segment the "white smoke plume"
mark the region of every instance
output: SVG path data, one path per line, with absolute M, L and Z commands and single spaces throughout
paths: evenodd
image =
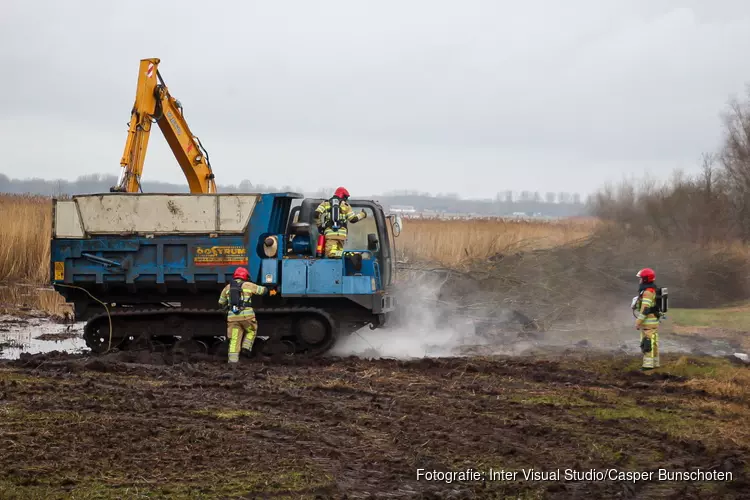
M 549 331 L 521 333 L 520 323 L 512 321 L 512 312 L 500 298 L 491 303 L 470 308 L 463 314 L 458 312 L 458 302 L 471 303 L 477 298 L 452 294 L 453 303 L 439 297 L 444 286 L 450 291 L 455 291 L 456 282 L 446 283 L 446 277 L 439 274 L 420 273 L 410 275 L 407 288 L 397 294 L 399 313 L 393 322 L 385 327 L 374 330 L 364 328 L 348 337 L 342 338 L 329 354 L 335 356 L 355 356 L 368 359 L 387 358 L 397 359 L 450 357 L 478 355 L 519 355 L 551 349 L 556 350 L 565 349 L 628 353 L 638 353 L 638 332 L 632 327 L 634 320 L 629 305 L 629 297 L 624 297 L 621 303 L 599 296 L 600 311 L 592 315 L 586 314 L 574 322 L 557 322 Z
M 329 354 L 336 356 L 356 356 L 366 358 L 388 358 L 403 359 L 429 357 L 461 356 L 461 348 L 468 345 L 487 345 L 489 340 L 479 336 L 471 318 L 454 313 L 450 305 L 438 300 L 440 289 L 446 278 L 434 275 L 424 275 L 420 277 L 413 276 L 407 289 L 396 294 L 399 312 L 392 324 L 373 330 L 366 327 L 348 337 L 342 338 Z

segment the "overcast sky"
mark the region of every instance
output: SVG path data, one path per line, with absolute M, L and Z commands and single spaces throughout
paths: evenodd
M 701 152 L 715 149 L 721 137 L 720 114 L 731 95 L 742 95 L 750 77 L 750 1 L 541 0 L 537 1 L 468 0 L 164 1 L 3 0 L 0 16 L 0 138 L 3 156 L 0 172 L 12 177 L 73 178 L 86 173 L 118 173 L 141 58 L 160 57 L 160 70 L 172 94 L 182 102 L 189 125 L 208 150 L 219 184 L 233 184 L 245 179 L 255 183 L 313 188 L 344 185 L 356 196 L 405 189 L 483 198 L 508 189 L 590 193 L 606 182 L 647 172 L 667 177 L 675 168 L 697 169 Z M 185 181 L 158 128 L 154 127 L 143 177 L 154 180 Z

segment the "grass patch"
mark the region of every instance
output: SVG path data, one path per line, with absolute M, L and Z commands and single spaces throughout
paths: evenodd
M 92 380 L 101 381 L 106 380 L 113 383 L 120 383 L 135 386 L 158 387 L 163 387 L 169 383 L 167 380 L 151 378 L 143 375 L 127 375 L 119 373 L 107 373 L 103 374 L 99 373 L 93 374 L 87 374 L 85 373 L 81 376 Z
M 232 497 L 270 494 L 277 495 L 286 493 L 295 499 L 309 491 L 324 488 L 331 490 L 334 486 L 331 476 L 313 468 L 297 471 L 257 471 L 251 467 L 239 468 L 236 474 L 214 474 L 195 476 L 133 480 L 120 477 L 93 478 L 59 477 L 27 473 L 20 476 L 0 478 L 0 489 L 3 493 L 3 498 L 71 498 L 83 499 L 106 498 L 129 498 L 174 496 L 181 498 Z
M 619 425 L 629 425 L 648 433 L 665 433 L 678 440 L 689 440 L 702 443 L 708 449 L 715 451 L 729 443 L 738 446 L 745 446 L 750 436 L 750 431 L 737 422 L 747 420 L 747 409 L 738 409 L 736 405 L 719 401 L 704 401 L 687 399 L 674 406 L 675 401 L 670 401 L 657 397 L 636 402 L 629 399 L 614 407 L 604 408 L 591 408 L 576 410 L 583 414 L 590 415 L 601 421 L 612 421 Z
M 96 418 L 95 414 L 71 411 L 63 411 L 59 410 L 49 411 L 32 411 L 12 405 L 8 404 L 0 406 L 0 428 L 5 427 L 6 430 L 20 428 L 27 429 L 31 426 L 36 428 L 35 432 L 42 434 L 48 432 L 48 426 L 57 426 L 71 424 L 79 424 Z
M 698 358 L 682 356 L 676 362 L 668 364 L 665 371 L 670 374 L 678 375 L 690 378 L 684 385 L 696 389 L 702 390 L 715 396 L 729 397 L 746 401 L 750 401 L 750 367 L 732 365 L 728 360 L 721 358 L 702 357 Z
M 582 396 L 592 402 L 602 404 L 614 404 L 619 403 L 621 397 L 616 390 L 596 387 L 592 387 L 582 390 Z
M 661 432 L 666 433 L 678 439 L 688 439 L 703 440 L 708 435 L 716 432 L 715 426 L 708 424 L 700 413 L 681 408 L 661 408 L 649 406 L 640 406 L 631 399 L 624 399 L 618 406 L 610 407 L 584 408 L 576 410 L 584 414 L 590 415 L 601 421 L 614 421 L 621 425 L 629 423 L 637 427 L 643 427 L 644 432 Z
M 705 378 L 715 378 L 723 370 L 733 368 L 727 361 L 720 358 L 680 356 L 677 360 L 665 364 L 660 370 L 661 372 L 688 378 L 694 378 L 698 377 Z
M 509 398 L 512 401 L 523 404 L 536 405 L 542 405 L 567 408 L 572 407 L 586 407 L 596 405 L 594 403 L 574 394 L 562 393 L 547 393 L 541 394 L 516 395 Z
M 16 369 L 0 368 L 0 385 L 9 384 L 42 383 L 48 382 L 50 380 L 39 377 L 32 376 L 17 370 Z M 55 381 L 57 384 L 59 381 Z
M 262 413 L 257 411 L 249 410 L 213 409 L 206 409 L 202 410 L 196 410 L 191 413 L 213 416 L 220 419 L 230 419 L 250 417 L 261 417 Z
M 667 315 L 670 321 L 676 326 L 689 327 L 713 327 L 746 332 L 750 332 L 750 304 L 742 304 L 719 308 L 695 309 L 670 309 Z
M 736 382 L 743 385 L 750 385 L 750 368 L 744 366 L 736 365 L 724 358 L 705 356 L 683 356 L 676 357 L 672 362 L 673 357 L 662 358 L 662 366 L 657 372 L 694 379 L 696 378 L 707 379 L 724 382 Z
M 589 440 L 584 442 L 591 454 L 596 457 L 604 463 L 633 467 L 636 463 L 635 457 L 630 454 L 627 446 L 616 448 L 607 443 L 597 442 L 593 440 Z
M 609 408 L 595 408 L 590 412 L 600 420 L 615 420 L 638 419 L 662 421 L 671 417 L 662 415 L 654 409 L 633 406 L 619 406 L 621 407 Z
M 704 356 L 662 356 L 662 368 L 643 374 L 646 379 L 666 374 L 687 379 L 682 382 L 671 383 L 697 392 L 691 398 L 676 398 L 664 396 L 649 397 L 638 400 L 615 393 L 611 390 L 599 388 L 586 388 L 581 395 L 597 404 L 596 407 L 581 407 L 573 411 L 592 416 L 601 421 L 613 421 L 620 425 L 629 423 L 636 426 L 645 425 L 649 431 L 664 432 L 677 439 L 689 439 L 702 442 L 710 447 L 716 443 L 729 441 L 740 445 L 750 439 L 750 431 L 746 431 L 744 426 L 738 426 L 737 421 L 743 421 L 750 417 L 750 411 L 747 406 L 750 396 L 750 369 L 732 364 L 727 359 Z M 624 373 L 631 372 L 641 364 L 639 359 L 631 363 L 619 365 L 619 369 Z M 653 383 L 662 383 L 659 379 Z
M 724 358 L 705 356 L 668 355 L 661 355 L 661 367 L 651 372 L 642 373 L 646 377 L 657 377 L 664 374 L 688 379 L 680 385 L 704 391 L 712 396 L 729 397 L 741 400 L 750 401 L 750 367 L 734 364 Z M 613 371 L 624 373 L 638 371 L 641 364 L 640 356 L 625 363 L 621 360 L 617 360 L 619 364 L 613 367 Z

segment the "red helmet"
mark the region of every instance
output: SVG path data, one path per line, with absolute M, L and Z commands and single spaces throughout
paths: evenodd
M 640 278 L 643 283 L 650 283 L 654 282 L 655 278 L 655 273 L 653 269 L 649 268 L 644 268 L 639 271 L 636 276 Z
M 246 268 L 242 267 L 237 267 L 232 278 L 236 279 L 249 280 L 249 273 Z
M 350 197 L 350 195 L 347 189 L 343 187 L 338 187 L 335 192 L 334 196 L 345 200 L 346 199 Z

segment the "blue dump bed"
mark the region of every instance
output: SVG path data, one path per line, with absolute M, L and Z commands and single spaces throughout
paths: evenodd
M 55 284 L 85 285 L 102 291 L 118 285 L 126 285 L 129 293 L 164 285 L 180 288 L 204 284 L 214 286 L 226 283 L 237 266 L 254 267 L 256 279 L 261 257 L 248 248 L 253 236 L 263 233 L 272 234 L 281 233 L 286 222 L 279 212 L 292 202 L 290 198 L 269 196 L 253 195 L 149 195 L 114 194 L 78 196 L 70 200 L 55 200 L 52 251 L 53 280 Z
M 253 280 L 259 283 L 280 285 L 284 295 L 326 294 L 370 294 L 382 288 L 379 266 L 376 260 L 363 259 L 361 271 L 355 273 L 349 260 L 294 258 L 295 254 L 285 256 L 283 250 L 290 206 L 293 198 L 289 195 L 139 195 L 116 194 L 79 196 L 69 201 L 56 201 L 52 246 L 53 280 L 55 284 L 81 285 L 101 291 L 124 286 L 129 293 L 166 287 L 171 290 L 223 287 L 230 279 L 237 266 L 247 267 Z M 269 236 L 276 237 L 276 246 L 283 246 L 276 256 L 268 257 L 263 250 L 263 240 Z M 307 238 L 302 250 L 311 250 L 312 246 Z
M 79 285 L 102 292 L 123 285 L 129 292 L 148 291 L 166 287 L 173 291 L 223 286 L 230 280 L 237 266 L 252 268 L 253 281 L 261 284 L 281 285 L 280 290 L 284 296 L 314 294 L 371 294 L 377 290 L 381 281 L 377 261 L 363 259 L 360 275 L 355 276 L 350 262 L 345 260 L 291 260 L 261 259 L 254 255 L 250 257 L 243 237 L 231 236 L 219 236 L 212 238 L 185 235 L 170 237 L 159 236 L 151 238 L 127 236 L 98 237 L 90 240 L 57 240 L 53 243 L 54 283 Z
M 292 316 L 291 308 L 317 314 L 338 331 L 345 325 L 381 324 L 395 305 L 389 293 L 393 271 L 393 245 L 388 230 L 388 221 L 378 204 L 370 201 L 351 202 L 356 211 L 366 210 L 369 217 L 351 226 L 344 259 L 320 258 L 314 254 L 318 233 L 311 221 L 315 207 L 320 200 L 305 200 L 295 193 L 203 195 L 181 194 L 111 194 L 78 196 L 54 202 L 50 271 L 54 288 L 74 305 L 78 319 L 102 318 L 102 303 L 111 304 L 107 314 L 110 320 L 113 312 L 131 317 L 138 311 L 141 316 L 169 311 L 172 315 L 198 309 L 223 321 L 223 311 L 218 310 L 217 297 L 238 266 L 246 267 L 253 282 L 275 287 L 279 293 L 275 298 L 258 297 L 254 305 L 261 317 L 274 314 Z

